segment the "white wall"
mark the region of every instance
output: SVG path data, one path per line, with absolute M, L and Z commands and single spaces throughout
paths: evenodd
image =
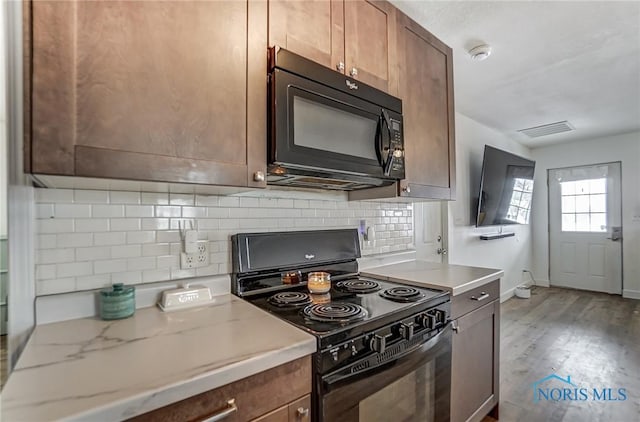
M 640 132 L 562 144 L 532 150 L 533 158 L 537 161 L 533 202 L 533 208 L 538 211 L 533 213 L 533 225 L 534 229 L 533 244 L 534 271 L 548 280 L 549 263 L 548 216 L 547 169 L 577 166 L 619 161 L 622 163 L 622 206 L 623 228 L 623 296 L 640 299 Z
M 448 229 L 449 255 L 449 264 L 455 264 L 503 269 L 505 273 L 501 286 L 503 296 L 511 294 L 514 288 L 524 280 L 522 270 L 531 268 L 532 255 L 531 238 L 532 225 L 506 226 L 505 231 L 516 232 L 514 237 L 485 241 L 479 239 L 480 234 L 498 231 L 496 227 L 475 228 L 475 210 L 485 144 L 529 158 L 531 154 L 529 149 L 499 133 L 459 113 L 456 113 L 456 178 L 457 184 L 456 201 L 449 202 L 449 225 Z M 534 205 L 532 215 L 539 210 Z M 534 184 L 534 191 L 539 188 Z

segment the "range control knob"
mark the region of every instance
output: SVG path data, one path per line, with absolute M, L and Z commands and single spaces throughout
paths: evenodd
M 370 343 L 370 347 L 372 350 L 377 352 L 381 354 L 385 352 L 386 348 L 386 337 L 378 335 L 375 335 L 371 338 Z
M 418 321 L 417 321 L 420 326 L 427 329 L 432 329 L 436 327 L 437 323 L 435 315 L 434 315 L 427 313 L 423 313 L 418 316 Z
M 414 328 L 415 324 L 413 323 L 401 323 L 399 328 L 400 334 L 401 335 L 403 339 L 407 340 L 407 341 L 412 339 L 414 335 Z

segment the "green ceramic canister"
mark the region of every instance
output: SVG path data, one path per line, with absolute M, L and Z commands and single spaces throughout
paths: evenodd
M 114 283 L 111 289 L 104 289 L 100 291 L 100 317 L 104 320 L 113 320 L 126 318 L 132 316 L 135 311 L 135 286 L 126 286 L 122 283 Z

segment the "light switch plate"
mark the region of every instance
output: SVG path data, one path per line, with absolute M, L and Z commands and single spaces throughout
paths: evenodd
M 183 269 L 190 269 L 204 267 L 208 266 L 209 262 L 208 241 L 197 241 L 197 249 L 195 253 L 187 253 L 183 252 L 181 253 L 180 268 Z

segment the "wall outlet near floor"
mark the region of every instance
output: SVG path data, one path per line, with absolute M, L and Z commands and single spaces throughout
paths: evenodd
M 208 241 L 197 241 L 197 248 L 196 252 L 192 253 L 181 252 L 180 267 L 182 269 L 189 269 L 196 268 L 205 267 L 209 265 L 209 260 Z

